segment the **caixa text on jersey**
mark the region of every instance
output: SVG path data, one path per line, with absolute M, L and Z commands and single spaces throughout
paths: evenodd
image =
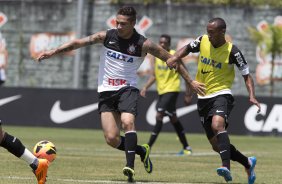
M 131 57 L 118 53 L 111 51 L 107 51 L 107 56 L 108 56 L 115 59 L 131 63 L 133 63 L 134 59 Z

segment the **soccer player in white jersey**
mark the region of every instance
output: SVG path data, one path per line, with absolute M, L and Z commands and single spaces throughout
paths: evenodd
M 141 146 L 137 144 L 137 136 L 134 122 L 137 114 L 137 102 L 139 95 L 139 91 L 136 86 L 137 84 L 137 70 L 147 53 L 149 53 L 165 61 L 172 56 L 159 46 L 138 33 L 134 28 L 136 21 L 136 10 L 132 7 L 123 7 L 118 10 L 116 18 L 116 28 L 105 31 L 98 32 L 85 38 L 77 39 L 64 44 L 55 49 L 44 52 L 37 57 L 37 61 L 47 59 L 55 55 L 82 47 L 99 43 L 103 44 L 100 58 L 98 82 L 99 104 L 99 109 L 103 131 L 107 144 L 119 150 L 125 151 L 126 159 L 126 165 L 123 169 L 123 172 L 129 182 L 134 182 L 134 174 L 135 176 L 134 166 L 135 154 L 139 154 L 144 165 L 145 169 L 148 173 L 152 172 L 153 166 L 149 157 L 150 147 L 146 144 Z M 200 94 L 204 94 L 204 85 L 195 81 L 190 79 L 187 71 L 183 65 L 179 65 L 179 72 L 191 88 L 191 89 Z M 124 132 L 124 136 L 120 136 L 120 124 Z

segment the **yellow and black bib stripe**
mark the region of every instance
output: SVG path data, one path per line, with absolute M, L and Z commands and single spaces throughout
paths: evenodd
M 161 60 L 158 58 L 156 58 L 155 63 L 155 73 L 157 89 L 159 95 L 161 95 L 170 92 L 179 92 L 180 90 L 180 77 L 179 73 L 174 70 L 170 70 L 165 62 Z M 175 52 L 175 50 L 170 50 L 169 54 L 170 53 L 172 56 Z
M 206 86 L 206 96 L 211 95 L 224 90 L 230 90 L 232 86 L 234 79 L 235 74 L 234 69 L 234 65 L 229 63 L 229 58 L 232 48 L 232 43 L 228 42 L 218 48 L 214 48 L 209 40 L 208 35 L 203 35 L 200 44 L 200 53 L 198 63 L 198 68 L 196 76 L 196 80 L 205 84 Z

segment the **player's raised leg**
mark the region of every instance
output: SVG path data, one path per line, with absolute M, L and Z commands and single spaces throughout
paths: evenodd
M 3 131 L 0 123 L 0 146 L 4 148 L 9 152 L 19 158 L 22 159 L 27 162 L 32 169 L 38 181 L 38 184 L 44 184 L 46 181 L 47 172 L 49 164 L 47 160 L 43 159 L 39 159 L 34 156 L 22 143 L 19 139 Z

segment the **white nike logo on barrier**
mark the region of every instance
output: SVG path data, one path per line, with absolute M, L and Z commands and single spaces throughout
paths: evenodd
M 0 100 L 0 106 L 2 106 L 6 104 L 16 100 L 22 97 L 20 96 L 22 95 L 16 95 L 14 96 L 9 97 L 1 99 Z
M 156 119 L 155 121 L 156 113 L 156 108 L 157 100 L 155 100 L 150 106 L 146 114 L 146 119 L 149 124 L 153 126 L 156 124 Z M 197 110 L 197 104 L 193 104 L 195 105 L 191 105 L 184 107 L 183 107 L 176 109 L 176 113 L 178 117 L 179 118 L 196 110 Z M 170 121 L 168 117 L 167 116 L 163 118 L 163 123 L 168 123 Z
M 56 101 L 53 106 L 50 113 L 50 117 L 53 122 L 57 124 L 61 124 L 65 123 L 82 116 L 91 112 L 98 109 L 98 102 L 96 103 L 80 107 L 68 110 L 62 110 L 60 106 L 60 101 Z

